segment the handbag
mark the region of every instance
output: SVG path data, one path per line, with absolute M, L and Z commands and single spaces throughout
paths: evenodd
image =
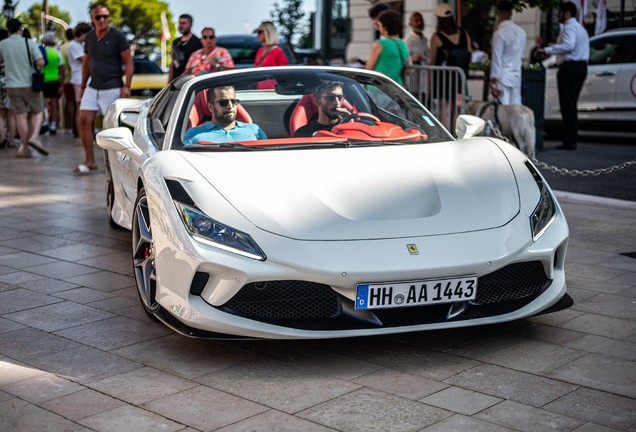
M 32 74 L 32 91 L 38 92 L 42 92 L 44 89 L 44 74 L 42 74 L 34 64 L 35 71 Z M 29 61 L 31 60 L 30 49 L 28 45 L 28 39 L 25 38 L 25 41 L 27 49 Z

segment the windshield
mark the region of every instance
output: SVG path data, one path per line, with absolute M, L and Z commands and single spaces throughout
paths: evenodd
M 285 150 L 322 147 L 345 147 L 414 144 L 448 141 L 453 139 L 430 113 L 400 86 L 386 78 L 356 70 L 317 69 L 306 67 L 278 69 L 254 69 L 253 71 L 216 77 L 211 76 L 190 85 L 170 148 L 194 151 L 222 150 L 227 151 L 262 150 Z

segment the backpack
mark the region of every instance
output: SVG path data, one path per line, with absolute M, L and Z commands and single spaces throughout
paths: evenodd
M 460 39 L 457 45 L 453 44 L 450 40 L 440 33 L 436 33 L 444 45 L 446 65 L 451 66 L 459 67 L 465 70 L 468 69 L 472 56 L 470 52 L 467 48 L 467 40 L 465 31 L 463 29 L 459 29 L 460 33 Z

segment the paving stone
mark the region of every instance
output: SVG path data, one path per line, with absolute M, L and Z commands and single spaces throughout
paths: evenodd
M 611 279 L 610 278 L 610 282 L 615 283 L 621 284 L 636 285 L 636 272 L 628 272 L 624 274 Z
M 567 281 L 568 290 L 571 287 L 575 287 L 593 291 L 603 292 L 605 293 L 614 294 L 619 292 L 625 289 L 630 286 L 623 284 L 619 284 L 606 281 L 601 282 L 590 279 L 580 278 L 576 278 Z
M 131 253 L 122 253 L 120 254 L 110 255 L 103 257 L 96 257 L 78 261 L 78 264 L 89 266 L 124 275 L 132 274 L 133 270 Z
M 84 431 L 85 428 L 62 417 L 56 414 L 52 413 L 20 399 L 14 398 L 0 403 L 0 430 L 11 432 L 40 432 L 44 431 L 51 432 L 77 432 Z
M 14 312 L 35 308 L 45 305 L 61 302 L 62 300 L 57 298 L 23 289 L 16 289 L 10 291 L 0 292 L 0 314 L 5 315 Z
M 3 390 L 29 402 L 36 404 L 62 396 L 77 392 L 85 388 L 73 382 L 49 373 L 44 373 L 28 379 L 1 386 Z
M 159 430 L 167 432 L 179 431 L 183 429 L 183 425 L 169 420 L 155 414 L 133 406 L 123 406 L 109 411 L 104 412 L 79 420 L 80 423 L 92 429 L 107 432 L 133 431 L 138 432 L 155 432 Z
M 144 408 L 165 417 L 200 430 L 210 431 L 253 416 L 268 410 L 265 406 L 204 386 L 200 386 L 144 404 Z
M 134 344 L 159 337 L 171 333 L 167 327 L 156 324 L 146 324 L 125 317 L 115 316 L 115 317 L 62 330 L 55 332 L 55 334 L 80 343 L 106 351 Z
M 123 288 L 118 290 L 108 292 L 111 294 L 119 296 L 128 298 L 134 300 L 138 302 L 139 300 L 139 296 L 136 285 L 127 288 Z
M 577 277 L 600 281 L 608 281 L 626 273 L 624 270 L 613 269 L 590 264 L 585 264 L 569 263 L 565 270 L 567 275 L 571 275 Z
M 51 263 L 37 266 L 29 267 L 28 271 L 43 276 L 59 279 L 70 278 L 77 276 L 98 272 L 100 270 L 93 268 L 84 266 L 69 262 L 61 261 L 59 262 Z
M 0 353 L 18 360 L 28 360 L 67 350 L 80 348 L 82 346 L 74 342 L 34 328 L 24 328 L 19 330 L 2 334 L 0 338 Z
M 40 307 L 30 309 L 5 315 L 5 317 L 19 323 L 40 329 L 48 332 L 52 332 L 83 324 L 106 319 L 114 316 L 113 314 L 97 309 L 68 301 L 62 302 Z
M 382 368 L 376 365 L 359 360 L 333 353 L 319 353 L 301 357 L 291 361 L 295 365 L 311 369 L 326 375 L 345 380 L 351 380 L 370 373 Z
M 65 279 L 66 281 L 91 288 L 106 292 L 128 287 L 135 286 L 135 282 L 134 278 L 110 272 L 102 271 L 96 273 Z
M 2 391 L 0 391 L 0 402 L 3 402 L 7 400 L 13 399 L 14 397 L 13 395 Z
M 418 431 L 451 415 L 448 411 L 396 396 L 383 393 L 376 390 L 364 388 L 338 397 L 308 409 L 297 414 L 298 416 L 338 430 L 370 432 L 383 431 L 401 432 L 406 431 Z
M 622 339 L 636 333 L 636 323 L 627 320 L 600 315 L 592 314 L 587 314 L 580 316 L 560 325 L 560 327 L 587 333 L 595 334 L 601 336 L 618 339 Z
M 71 289 L 53 294 L 56 297 L 72 301 L 76 303 L 85 304 L 114 297 L 115 295 L 111 293 L 108 293 L 93 289 L 81 287 L 83 288 L 79 288 Z M 75 284 L 68 284 L 72 286 L 78 286 Z
M 118 254 L 121 252 L 114 249 L 87 244 L 76 243 L 72 245 L 42 250 L 40 254 L 61 260 L 74 262 L 88 258 L 101 257 L 114 254 Z
M 73 245 L 77 245 L 77 243 L 55 237 L 39 235 L 30 235 L 27 237 L 23 237 L 10 240 L 1 241 L 1 245 L 10 247 L 24 251 L 35 253 L 39 253 L 44 250 Z M 24 223 L 23 229 L 39 228 L 42 225 L 34 223 Z M 57 222 L 55 221 L 49 221 L 49 223 L 54 224 Z
M 272 359 L 264 358 L 243 363 L 196 379 L 194 381 L 288 413 L 293 413 L 349 392 L 361 387 L 354 383 L 325 376 L 315 372 Z
M 502 399 L 469 390 L 464 389 L 457 387 L 451 387 L 419 400 L 421 402 L 451 411 L 469 416 L 477 413 L 502 401 Z
M 200 385 L 198 384 L 152 368 L 146 367 L 128 372 L 88 384 L 88 386 L 96 390 L 133 404 L 137 405 L 182 391 Z
M 588 422 L 582 426 L 574 430 L 573 432 L 620 432 L 616 429 L 610 428 L 602 426 L 597 424 L 591 423 Z
M 602 262 L 598 265 L 605 267 L 634 272 L 636 272 L 636 259 L 625 256 L 619 256 Z
M 402 372 L 384 368 L 368 374 L 354 380 L 353 382 L 360 385 L 371 388 L 387 393 L 415 400 L 419 399 L 448 387 L 448 385 L 440 382 L 419 376 L 412 375 Z
M 443 382 L 469 389 L 536 407 L 540 407 L 575 390 L 577 386 L 538 376 L 512 370 L 493 365 L 481 365 L 449 378 Z
M 514 430 L 508 428 L 474 418 L 456 414 L 422 430 L 422 432 L 464 432 L 468 431 L 473 432 L 511 432 Z
M 24 269 L 33 266 L 55 262 L 58 260 L 53 258 L 26 252 L 15 252 L 17 253 L 8 254 L 0 256 L 0 265 L 8 266 L 17 269 Z
M 525 432 L 560 431 L 571 431 L 584 424 L 583 421 L 569 417 L 551 413 L 547 411 L 510 401 L 506 401 L 475 415 L 476 418 Z
M 636 423 L 636 400 L 616 395 L 587 388 L 579 388 L 579 389 L 559 399 L 548 404 L 543 407 L 546 410 L 601 425 L 617 429 L 622 430 Z
M 46 374 L 46 372 L 35 368 L 19 361 L 7 358 L 2 358 L 0 361 L 0 388 L 3 388 L 8 385 L 21 381 Z
M 18 271 L 0 276 L 0 282 L 13 285 L 18 285 L 22 283 L 31 281 L 43 278 L 41 275 L 31 273 L 23 271 Z
M 626 297 L 630 297 L 632 298 L 636 297 L 636 285 L 635 287 L 631 287 L 621 291 L 616 294 L 622 296 Z
M 636 398 L 636 363 L 611 357 L 591 353 L 547 374 L 551 377 L 576 384 L 601 390 L 633 398 Z
M 629 298 L 618 295 L 604 294 L 599 294 L 599 295 L 582 302 L 576 305 L 577 310 L 580 310 L 591 313 L 636 321 L 636 299 Z
M 209 341 L 186 338 L 180 335 L 173 334 L 112 351 L 113 354 L 144 364 L 187 379 L 197 378 L 247 361 L 255 357 L 249 353 Z
M 454 349 L 451 353 L 506 367 L 525 372 L 536 374 L 543 374 L 555 369 L 585 354 L 585 352 L 542 342 L 530 340 L 518 337 L 494 335 Z
M 26 327 L 20 324 L 6 319 L 0 318 L 0 333 L 4 333 L 24 328 Z
M 142 367 L 141 364 L 95 349 L 86 347 L 82 347 L 71 350 L 64 351 L 30 360 L 29 363 L 36 367 L 63 377 L 78 383 L 85 384 L 123 373 Z
M 10 267 L 4 266 L 5 265 L 0 265 L 0 276 L 3 275 L 13 273 L 17 271 L 18 271 L 18 269 Z
M 11 285 L 3 282 L 0 282 L 0 292 L 3 292 L 13 290 L 18 288 L 19 287 L 15 285 Z
M 139 300 L 132 300 L 128 298 L 115 296 L 110 298 L 89 303 L 89 306 L 95 308 L 100 309 L 106 311 L 111 311 L 116 313 L 120 310 L 127 307 L 134 306 L 139 306 Z
M 585 289 L 574 286 L 569 286 L 567 291 L 569 295 L 573 298 L 575 304 L 577 304 L 595 296 L 599 294 L 599 291 L 589 290 Z
M 24 288 L 44 294 L 53 294 L 79 287 L 77 285 L 59 280 L 50 278 L 41 278 L 39 279 L 18 284 L 20 287 Z M 58 294 L 56 297 L 60 297 Z
M 308 432 L 320 432 L 335 431 L 333 429 L 310 422 L 291 415 L 274 410 L 270 410 L 217 430 L 219 432 L 295 432 L 299 431 Z
M 568 343 L 584 337 L 587 333 L 578 332 L 561 328 L 539 324 L 527 328 L 516 333 L 515 334 L 519 336 L 540 341 L 558 345 L 566 345 L 574 347 Z
M 96 414 L 123 406 L 126 403 L 90 389 L 86 389 L 71 394 L 50 400 L 41 404 L 42 407 L 58 414 L 73 421 L 92 416 Z
M 586 335 L 586 336 L 568 344 L 568 346 L 578 349 L 614 357 L 622 358 L 626 360 L 636 360 L 636 343 L 593 335 Z
M 156 323 L 145 311 L 140 303 L 139 299 L 136 305 L 131 306 L 120 309 L 115 312 L 119 315 L 123 316 L 143 322 L 149 324 Z

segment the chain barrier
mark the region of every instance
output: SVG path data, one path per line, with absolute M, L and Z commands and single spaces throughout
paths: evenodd
M 615 165 L 610 167 L 591 170 L 583 170 L 560 168 L 554 165 L 550 165 L 544 162 L 539 161 L 533 157 L 528 157 L 534 164 L 540 168 L 563 175 L 578 176 L 598 176 L 602 174 L 608 174 L 614 172 L 636 165 L 636 159 L 631 160 L 618 165 Z M 506 142 L 509 142 L 508 138 L 502 135 L 502 134 L 493 124 L 490 120 L 486 120 L 487 125 L 497 138 Z

